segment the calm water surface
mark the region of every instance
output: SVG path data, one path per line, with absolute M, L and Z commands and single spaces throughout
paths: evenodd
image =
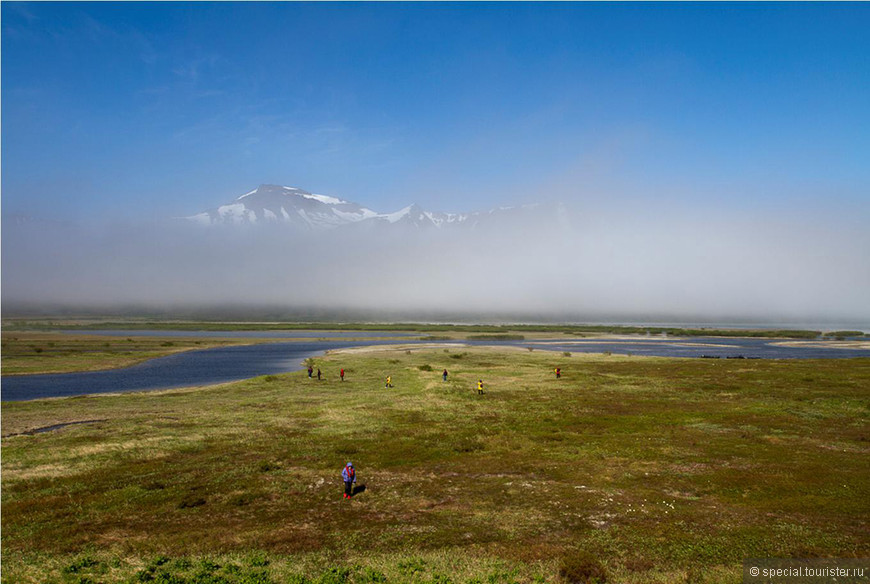
M 412 339 L 374 340 L 359 340 L 363 336 L 400 336 L 390 333 L 368 332 L 364 335 L 353 331 L 346 335 L 357 340 L 276 342 L 246 346 L 224 347 L 184 352 L 151 360 L 128 368 L 106 371 L 3 377 L 0 389 L 3 401 L 16 401 L 50 397 L 60 397 L 99 393 L 137 391 L 206 385 L 301 370 L 303 361 L 332 349 L 397 343 L 421 343 Z M 640 338 L 628 340 L 607 340 L 589 339 L 546 341 L 462 341 L 472 345 L 502 345 L 528 347 L 554 352 L 627 354 L 644 356 L 792 359 L 870 357 L 870 350 L 776 346 L 781 340 L 743 338 L 707 338 L 673 339 Z M 176 331 L 100 331 L 92 333 L 120 336 L 210 336 L 230 338 L 271 337 L 308 339 L 312 337 L 337 336 L 334 332 L 318 331 L 216 331 L 198 332 Z M 336 377 L 337 371 L 323 371 L 327 377 Z
M 422 336 L 418 333 L 402 333 L 379 331 L 330 331 L 326 330 L 312 331 L 301 330 L 255 331 L 220 331 L 206 330 L 202 331 L 192 330 L 142 330 L 131 329 L 127 330 L 64 330 L 58 331 L 65 334 L 80 335 L 90 335 L 124 337 L 179 337 L 202 338 L 265 338 L 288 339 L 360 338 L 376 337 L 381 338 L 391 337 L 404 338 Z

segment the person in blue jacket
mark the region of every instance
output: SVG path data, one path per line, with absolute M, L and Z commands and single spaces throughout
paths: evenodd
M 344 496 L 345 499 L 350 499 L 353 494 L 353 486 L 356 481 L 355 470 L 352 463 L 348 462 L 342 472 L 342 478 L 344 482 L 345 489 Z

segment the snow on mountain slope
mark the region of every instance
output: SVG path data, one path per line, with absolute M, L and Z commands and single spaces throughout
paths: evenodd
M 509 219 L 526 212 L 536 205 L 526 205 L 522 207 L 503 207 L 479 213 L 459 214 L 431 212 L 413 204 L 391 213 L 380 213 L 351 202 L 332 196 L 314 194 L 295 187 L 268 185 L 261 185 L 256 189 L 242 195 L 232 202 L 204 212 L 184 218 L 200 225 L 237 225 L 276 224 L 306 230 L 317 231 L 355 225 L 365 229 L 398 228 L 417 230 L 448 229 L 478 226 L 482 221 L 489 222 L 500 218 Z
M 266 223 L 285 223 L 308 229 L 327 229 L 377 216 L 375 212 L 350 202 L 330 196 L 313 194 L 298 188 L 272 185 L 261 185 L 256 189 L 241 196 L 231 203 L 185 218 L 202 225 L 232 225 Z

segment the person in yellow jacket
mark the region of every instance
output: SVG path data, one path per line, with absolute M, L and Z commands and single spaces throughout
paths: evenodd
M 386 382 L 385 387 L 388 388 L 392 388 L 393 386 L 391 382 L 391 376 L 389 376 L 386 378 Z
M 483 384 L 482 380 L 479 380 L 477 385 L 478 393 L 479 395 L 484 393 Z

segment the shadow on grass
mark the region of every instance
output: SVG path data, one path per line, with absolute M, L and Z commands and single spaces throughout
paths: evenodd
M 351 496 L 355 496 L 358 494 L 365 492 L 366 488 L 366 484 L 362 484 L 360 485 L 354 486 Z

